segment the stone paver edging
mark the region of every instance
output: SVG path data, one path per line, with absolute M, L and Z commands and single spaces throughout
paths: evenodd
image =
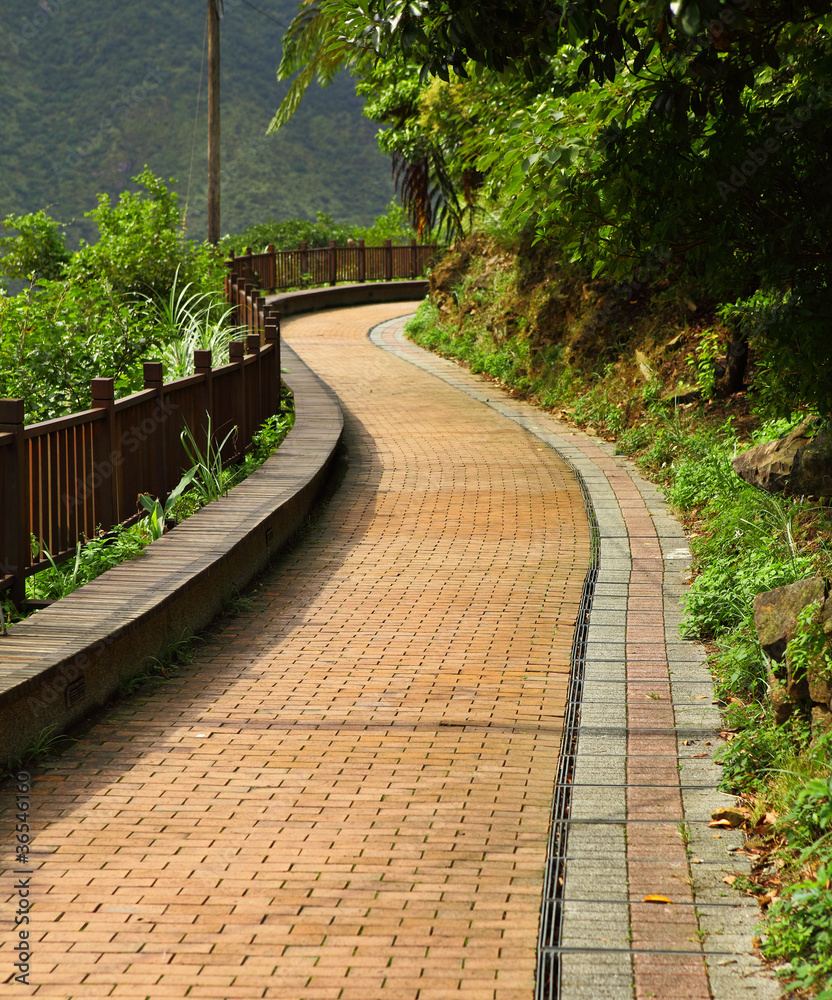
M 744 840 L 740 831 L 714 831 L 707 826 L 712 809 L 734 801 L 717 790 L 719 770 L 713 761 L 721 727 L 704 652 L 698 644 L 680 639 L 681 604 L 691 563 L 684 532 L 657 490 L 609 445 L 514 399 L 453 363 L 416 347 L 404 338 L 401 321 L 390 321 L 369 332 L 374 344 L 450 383 L 525 428 L 567 460 L 583 480 L 597 519 L 600 553 L 585 646 L 576 759 L 570 783 L 570 816 L 560 837 L 566 860 L 558 942 L 541 942 L 541 961 L 550 960 L 553 976 L 560 976 L 560 995 L 542 970 L 539 974 L 538 997 L 560 996 L 565 1000 L 631 1000 L 632 996 L 687 1000 L 735 1000 L 741 997 L 769 1000 L 782 994 L 751 950 L 751 936 L 759 917 L 755 903 L 741 899 L 722 881 L 725 874 L 749 871 L 734 853 Z M 671 905 L 641 901 L 650 894 L 672 899 Z

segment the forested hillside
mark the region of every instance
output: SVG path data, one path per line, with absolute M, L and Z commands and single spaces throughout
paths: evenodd
M 178 178 L 181 203 L 185 204 L 200 75 L 205 17 L 205 0 L 182 4 L 167 0 L 97 4 L 90 0 L 0 0 L 0 96 L 3 106 L 3 140 L 0 144 L 0 218 L 46 208 L 59 221 L 77 221 L 70 234 L 94 240 L 97 227 L 84 217 L 100 191 L 117 196 L 146 163 L 158 176 Z M 279 135 L 264 134 L 287 85 L 276 82 L 283 30 L 277 21 L 288 25 L 297 8 L 291 0 L 272 0 L 257 4 L 273 21 L 239 0 L 226 0 L 221 29 L 222 63 L 222 232 L 235 232 L 268 218 L 312 217 L 322 210 L 340 221 L 368 224 L 393 197 L 389 162 L 377 148 L 374 125 L 364 118 L 350 78 L 344 73 L 328 90 L 314 88 L 297 118 Z M 187 222 L 189 235 L 204 239 L 206 227 L 207 76 L 203 83 Z

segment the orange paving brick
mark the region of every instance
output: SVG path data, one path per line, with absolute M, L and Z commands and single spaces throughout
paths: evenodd
M 254 609 L 214 633 L 179 677 L 119 705 L 33 786 L 32 986 L 15 986 L 15 995 L 67 1000 L 97 997 L 408 1000 L 455 997 L 482 1000 L 531 1000 L 544 863 L 573 629 L 589 555 L 589 537 L 580 490 L 566 466 L 521 429 L 455 390 L 368 344 L 368 328 L 409 308 L 394 304 L 323 313 L 286 322 L 284 336 L 343 400 L 349 463 L 341 487 L 295 549 L 259 582 Z M 1 881 L 4 912 L 10 912 L 9 873 Z M 13 818 L 7 807 L 1 828 L 5 845 Z M 2 936 L 0 955 L 8 963 L 11 937 Z

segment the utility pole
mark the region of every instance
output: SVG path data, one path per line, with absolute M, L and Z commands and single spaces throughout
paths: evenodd
M 207 0 L 208 38 L 208 204 L 208 241 L 215 245 L 220 239 L 220 58 L 219 7 L 221 0 Z

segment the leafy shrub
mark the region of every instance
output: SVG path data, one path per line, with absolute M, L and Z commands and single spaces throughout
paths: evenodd
M 367 246 L 381 246 L 387 238 L 394 243 L 407 243 L 417 235 L 407 221 L 403 208 L 394 201 L 388 205 L 385 214 L 378 217 L 371 227 L 354 226 L 335 222 L 330 215 L 318 211 L 315 221 L 304 219 L 277 220 L 273 219 L 250 227 L 238 235 L 225 236 L 220 243 L 221 250 L 225 253 L 232 249 L 239 255 L 250 245 L 255 252 L 260 252 L 272 243 L 277 250 L 294 250 L 300 247 L 301 242 L 306 242 L 309 248 L 327 247 L 331 241 L 342 247 L 350 240 L 364 239 Z
M 37 282 L 42 279 L 56 279 L 60 277 L 70 257 L 66 247 L 63 225 L 47 215 L 45 211 L 41 210 L 35 213 L 7 216 L 2 223 L 8 235 L 0 238 L 0 278 Z M 15 230 L 17 235 L 10 235 Z
M 828 861 L 819 867 L 815 876 L 803 880 L 788 888 L 770 908 L 764 952 L 771 960 L 787 960 L 789 965 L 780 973 L 791 980 L 790 984 L 807 990 L 820 988 L 816 1000 L 832 1000 L 832 893 L 832 861 Z
M 717 653 L 712 662 L 716 692 L 723 699 L 736 696 L 761 702 L 767 691 L 767 675 L 769 667 L 752 625 L 745 620 L 741 625 L 722 633 L 715 638 Z
M 136 557 L 151 539 L 137 526 L 129 528 L 118 526 L 105 536 L 91 539 L 84 544 L 78 543 L 74 558 L 56 565 L 49 553 L 42 553 L 51 563 L 51 567 L 38 573 L 26 580 L 26 595 L 29 600 L 58 600 L 97 577 L 119 563 Z
M 793 755 L 796 745 L 804 745 L 808 740 L 808 732 L 804 722 L 799 717 L 790 719 L 784 727 L 775 725 L 771 714 L 760 706 L 752 706 L 745 712 L 744 726 L 719 752 L 716 759 L 723 765 L 722 786 L 724 790 L 738 794 L 749 791 L 762 791 L 770 777 Z
M 758 593 L 788 584 L 811 572 L 813 560 L 808 555 L 786 560 L 764 547 L 752 547 L 737 553 L 729 550 L 704 563 L 703 572 L 694 579 L 685 603 L 686 614 L 682 633 L 689 636 L 711 637 L 749 621 L 752 615 L 752 602 Z

